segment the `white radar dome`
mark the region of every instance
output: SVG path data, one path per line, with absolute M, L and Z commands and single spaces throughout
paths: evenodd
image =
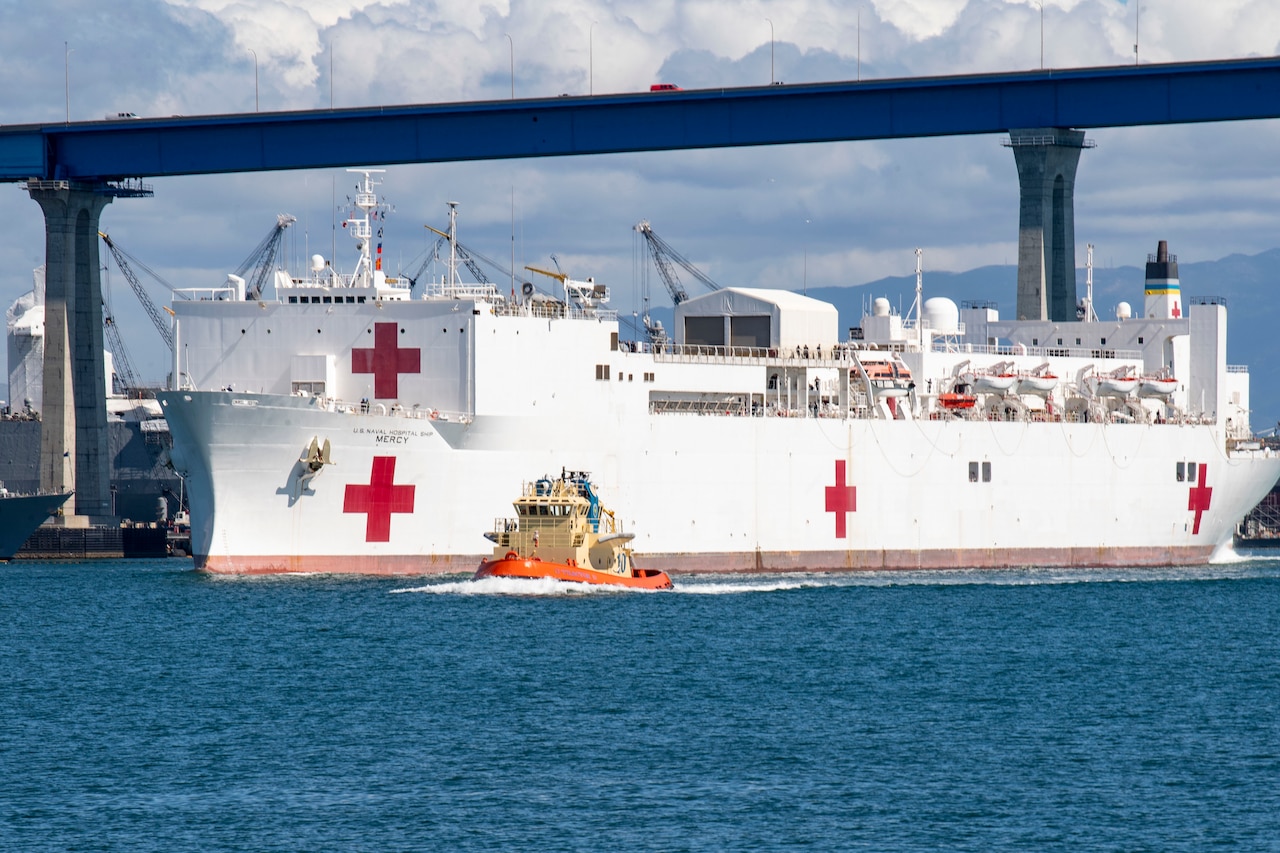
M 888 299 L 884 297 L 878 297 L 873 302 L 873 315 L 879 317 L 890 316 L 890 303 Z
M 1116 312 L 1117 319 L 1126 320 L 1131 318 L 1132 314 L 1132 309 L 1129 303 L 1125 302 L 1121 302 L 1117 305 Z
M 932 297 L 924 301 L 923 314 L 930 329 L 941 334 L 957 334 L 959 326 L 959 311 L 955 302 L 949 298 L 943 297 Z
M 319 254 L 312 255 L 310 260 L 311 266 L 311 270 L 314 272 L 319 272 L 323 270 L 325 266 L 325 260 L 323 256 Z

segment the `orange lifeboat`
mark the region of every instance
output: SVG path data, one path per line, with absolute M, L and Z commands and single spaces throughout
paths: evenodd
M 976 398 L 970 394 L 952 393 L 944 393 L 939 395 L 938 400 L 939 405 L 944 409 L 949 410 L 961 410 L 974 408 L 976 402 Z
M 494 555 L 480 564 L 473 578 L 504 577 L 532 579 L 548 578 L 559 581 L 647 589 L 671 589 L 671 578 L 661 570 L 636 568 L 629 544 L 635 534 L 623 532 L 613 513 L 602 505 L 587 473 L 563 471 L 559 479 L 546 477 L 524 485 L 521 496 L 512 502 L 518 517 L 498 520 L 493 531 L 484 535 L 495 543 Z

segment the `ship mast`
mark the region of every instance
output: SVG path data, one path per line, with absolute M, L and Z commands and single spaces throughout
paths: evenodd
M 918 247 L 915 249 L 916 261 L 916 276 L 915 299 L 913 310 L 915 316 L 919 349 L 924 351 L 924 332 L 922 316 L 922 263 L 923 249 Z
M 1093 300 L 1093 250 L 1094 246 L 1090 242 L 1087 246 L 1086 279 L 1086 310 L 1084 320 L 1086 322 L 1097 322 L 1098 320 L 1094 307 Z
M 351 276 L 351 285 L 371 286 L 373 267 L 371 252 L 372 233 L 371 218 L 373 212 L 383 206 L 378 200 L 375 188 L 380 182 L 373 179 L 373 174 L 386 172 L 380 169 L 350 169 L 349 172 L 362 175 L 361 181 L 357 188 L 355 203 L 361 214 L 354 214 L 344 223 L 356 244 L 360 254 L 356 269 Z
M 448 201 L 449 211 L 449 242 L 450 252 L 448 266 L 448 284 L 451 292 L 457 285 L 456 222 L 458 202 Z

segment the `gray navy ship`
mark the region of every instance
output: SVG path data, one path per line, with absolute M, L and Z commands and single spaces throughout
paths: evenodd
M 113 515 L 134 522 L 166 524 L 184 508 L 182 482 L 167 463 L 170 441 L 167 425 L 151 392 L 123 388 L 115 374 L 111 354 L 107 352 L 105 378 L 108 394 L 108 431 Z M 42 267 L 33 271 L 33 289 L 17 299 L 6 311 L 9 403 L 0 408 L 0 478 L 10 497 L 0 491 L 0 504 L 7 504 L 17 497 L 32 497 L 40 488 L 38 463 L 40 450 L 44 320 L 44 272 Z M 5 506 L 0 506 L 0 524 L 9 530 Z

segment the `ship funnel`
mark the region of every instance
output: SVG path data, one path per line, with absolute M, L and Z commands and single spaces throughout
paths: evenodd
M 1157 252 L 1147 257 L 1144 292 L 1144 314 L 1147 318 L 1158 319 L 1176 319 L 1182 317 L 1180 286 L 1176 255 L 1169 254 L 1167 240 L 1159 240 Z

